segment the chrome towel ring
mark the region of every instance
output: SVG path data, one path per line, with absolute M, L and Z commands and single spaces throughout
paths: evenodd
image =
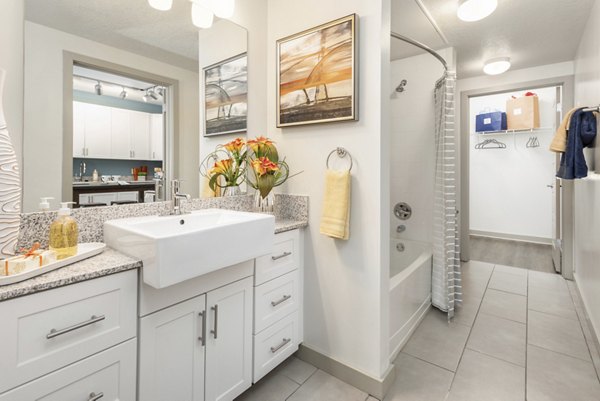
M 348 156 L 350 161 L 350 165 L 348 171 L 351 171 L 353 166 L 353 160 L 351 155 L 347 150 L 342 147 L 337 147 L 337 148 L 331 151 L 328 156 L 326 160 L 326 166 L 329 170 L 329 163 L 331 156 L 335 153 L 340 158 L 344 158 Z

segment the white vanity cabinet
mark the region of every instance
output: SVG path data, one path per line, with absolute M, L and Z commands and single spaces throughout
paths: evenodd
M 247 277 L 140 318 L 140 362 L 139 377 L 140 401 L 163 401 L 167 400 L 190 401 L 231 401 L 252 385 L 252 335 L 253 281 L 252 277 Z M 188 283 L 182 283 L 179 293 L 184 293 L 190 287 Z

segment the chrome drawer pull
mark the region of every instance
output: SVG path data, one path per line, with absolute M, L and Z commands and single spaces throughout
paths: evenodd
M 292 252 L 285 252 L 277 256 L 273 256 L 271 257 L 273 261 L 275 261 L 282 258 L 292 255 Z
M 284 295 L 280 300 L 276 301 L 272 301 L 271 304 L 274 308 L 275 307 L 284 302 L 290 299 L 291 299 L 292 296 L 290 295 Z
M 106 319 L 104 315 L 99 316 L 93 315 L 90 320 L 80 323 L 74 325 L 60 330 L 53 329 L 47 334 L 46 339 L 50 339 L 73 331 L 93 324 L 102 321 Z
M 202 326 L 201 333 L 201 337 L 200 337 L 197 339 L 201 341 L 201 345 L 204 346 L 205 346 L 206 340 L 206 312 L 204 311 L 202 312 L 200 312 L 199 315 L 202 319 Z
M 278 351 L 290 342 L 291 342 L 291 338 L 284 338 L 282 341 L 282 343 L 275 347 L 271 347 L 270 349 L 272 353 L 276 353 Z
M 101 392 L 97 394 L 93 393 L 92 392 L 89 396 L 88 401 L 96 401 L 104 397 L 104 394 Z
M 212 332 L 210 333 L 214 335 L 214 339 L 217 339 L 218 333 L 218 305 L 216 305 L 210 308 L 213 310 L 214 310 L 214 329 L 210 331 Z

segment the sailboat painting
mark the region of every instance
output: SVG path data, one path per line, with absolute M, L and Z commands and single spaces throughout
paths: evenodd
M 357 59 L 356 32 L 356 14 L 351 15 L 282 39 L 277 41 L 278 72 L 277 101 L 277 127 L 349 120 L 358 120 L 356 63 Z

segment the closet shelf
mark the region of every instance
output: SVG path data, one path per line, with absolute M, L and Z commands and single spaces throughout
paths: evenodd
M 530 129 L 512 130 L 490 131 L 480 132 L 476 132 L 473 134 L 478 135 L 509 135 L 521 133 L 529 133 L 538 132 L 546 130 L 553 130 L 556 128 L 552 127 L 542 127 L 538 128 Z

